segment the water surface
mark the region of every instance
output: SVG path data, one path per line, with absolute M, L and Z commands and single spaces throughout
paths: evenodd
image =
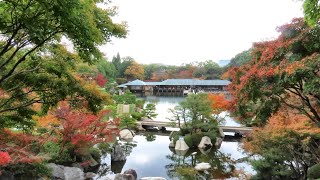
M 139 178 L 149 176 L 157 176 L 164 177 L 167 179 L 180 179 L 183 177 L 175 171 L 177 167 L 194 167 L 195 163 L 205 162 L 209 162 L 213 168 L 209 171 L 207 171 L 198 175 L 198 179 L 209 179 L 213 178 L 217 179 L 238 179 L 236 178 L 232 178 L 234 170 L 243 170 L 244 172 L 253 174 L 254 172 L 249 164 L 245 162 L 238 162 L 237 160 L 247 156 L 247 155 L 241 148 L 241 142 L 230 142 L 224 141 L 219 149 L 212 149 L 205 152 L 197 149 L 191 149 L 185 152 L 175 152 L 175 150 L 168 147 L 170 142 L 168 134 L 166 135 L 163 134 L 153 135 L 149 132 L 144 132 L 134 137 L 133 141 L 129 142 L 121 142 L 123 148 L 126 152 L 127 156 L 127 160 L 124 162 L 111 162 L 110 155 L 107 155 L 102 159 L 105 164 L 104 168 L 109 170 L 106 174 L 110 177 L 117 173 L 123 172 L 128 169 L 135 169 Z M 146 103 L 156 103 L 156 113 L 159 115 L 154 120 L 161 121 L 167 121 L 172 116 L 168 111 L 169 108 L 173 108 L 185 98 L 183 97 L 165 97 L 150 96 L 145 97 Z M 223 112 L 220 116 L 227 117 L 224 125 L 233 126 L 242 126 L 227 115 L 229 114 L 227 112 Z M 194 156 L 190 155 L 194 152 L 198 153 Z M 100 177 L 99 179 L 104 179 Z

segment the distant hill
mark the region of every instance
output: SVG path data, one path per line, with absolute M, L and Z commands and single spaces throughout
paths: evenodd
M 219 66 L 222 67 L 223 67 L 230 63 L 230 60 L 219 60 L 218 63 Z

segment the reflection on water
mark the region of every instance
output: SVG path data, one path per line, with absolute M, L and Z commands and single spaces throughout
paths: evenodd
M 183 175 L 179 174 L 176 169 L 179 167 L 188 167 L 193 168 L 197 163 L 204 162 L 210 163 L 212 169 L 204 172 L 196 174 L 197 179 L 208 179 L 215 178 L 222 179 L 234 177 L 235 172 L 242 169 L 249 173 L 253 172 L 250 166 L 246 163 L 237 163 L 236 159 L 241 159 L 247 155 L 238 149 L 238 142 L 223 142 L 220 149 L 214 149 L 214 148 L 207 150 L 192 149 L 184 152 L 176 152 L 175 150 L 168 147 L 169 142 L 169 137 L 167 136 L 154 135 L 155 140 L 149 142 L 147 137 L 151 134 L 146 132 L 147 136 L 141 135 L 136 135 L 131 143 L 124 142 L 123 146 L 132 146 L 128 152 L 127 160 L 124 162 L 111 162 L 111 169 L 113 173 L 125 172 L 125 170 L 132 169 L 136 170 L 139 178 L 149 176 L 157 176 L 164 177 L 167 179 L 184 179 Z M 196 156 L 192 156 L 193 152 L 197 152 Z
M 154 96 L 146 96 L 148 97 L 144 97 L 146 104 L 149 103 L 155 103 L 156 105 L 156 113 L 159 115 L 153 120 L 160 121 L 169 121 L 169 117 L 170 119 L 172 115 L 168 112 L 168 109 L 172 109 L 180 102 L 184 100 L 184 97 L 172 97 Z
M 132 142 L 123 142 L 123 148 L 125 149 L 127 156 L 127 160 L 123 162 L 111 162 L 109 154 L 103 157 L 102 161 L 106 167 L 112 170 L 111 175 L 115 173 L 123 172 L 128 169 L 135 169 L 139 178 L 147 176 L 157 176 L 164 177 L 167 179 L 195 179 L 194 177 L 183 176 L 184 171 L 177 171 L 177 168 L 180 167 L 192 169 L 195 163 L 203 162 L 207 162 L 211 164 L 212 168 L 210 171 L 206 171 L 202 173 L 198 173 L 196 179 L 222 179 L 230 178 L 234 176 L 236 171 L 242 170 L 245 172 L 253 174 L 254 172 L 249 164 L 245 162 L 238 162 L 237 160 L 247 156 L 239 146 L 241 142 L 228 142 L 224 141 L 219 149 L 212 149 L 205 152 L 200 152 L 198 149 L 190 150 L 186 152 L 177 152 L 168 148 L 170 141 L 168 136 L 164 135 L 154 135 L 150 133 L 144 133 L 144 135 L 136 135 Z M 183 97 L 165 97 L 149 96 L 144 98 L 147 103 L 156 103 L 156 112 L 159 116 L 153 120 L 163 121 L 167 121 L 171 114 L 168 111 L 169 108 L 173 108 L 185 98 Z M 230 126 L 241 126 L 239 123 L 235 122 L 232 118 L 228 117 L 228 113 L 226 111 L 220 115 L 226 117 L 225 125 Z M 194 157 L 190 154 L 194 152 L 198 152 Z M 99 171 L 105 172 L 102 167 Z M 102 176 L 107 173 L 101 174 L 98 176 Z M 105 178 L 96 178 L 100 180 Z

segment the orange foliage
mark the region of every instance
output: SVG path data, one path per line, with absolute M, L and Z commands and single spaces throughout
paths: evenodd
M 308 117 L 294 110 L 285 108 L 281 108 L 278 112 L 274 114 L 269 118 L 268 123 L 265 127 L 261 128 L 255 128 L 253 132 L 250 135 L 248 139 L 244 144 L 244 148 L 249 151 L 256 153 L 259 153 L 261 149 L 261 145 L 263 142 L 270 141 L 273 139 L 290 138 L 290 133 L 296 134 L 300 136 L 302 141 L 307 141 L 310 139 L 310 135 L 315 135 L 320 133 L 320 128 L 318 128 L 316 124 L 311 121 Z
M 210 93 L 209 92 L 208 97 L 211 102 L 211 106 L 213 110 L 214 114 L 219 114 L 223 111 L 229 110 L 231 106 L 231 101 L 227 100 L 226 99 L 224 94 L 214 94 Z
M 52 114 L 48 114 L 48 115 L 42 117 L 34 116 L 33 117 L 34 120 L 36 120 L 37 126 L 41 127 L 48 128 L 52 126 L 53 127 L 60 125 L 60 123 L 58 119 Z

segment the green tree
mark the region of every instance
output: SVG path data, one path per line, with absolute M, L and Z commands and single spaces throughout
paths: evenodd
M 319 22 L 320 14 L 320 5 L 318 0 L 305 0 L 303 6 L 305 17 L 305 19 L 308 23 L 309 24 L 313 26 L 317 24 Z
M 148 117 L 150 119 L 154 118 L 158 115 L 155 111 L 156 109 L 156 105 L 151 103 L 148 103 L 145 108 L 144 108 L 142 112 L 144 116 Z
M 234 57 L 232 58 L 230 62 L 227 66 L 227 68 L 229 68 L 235 66 L 239 66 L 246 63 L 252 59 L 251 52 L 252 54 L 252 49 L 247 49 L 249 50 L 246 50 L 238 54 Z
M 97 67 L 99 71 L 100 72 L 108 79 L 114 80 L 116 78 L 117 72 L 117 71 L 113 63 L 110 62 L 105 59 L 100 60 L 97 64 Z
M 144 76 L 146 80 L 151 80 L 152 78 L 153 73 L 157 71 L 159 69 L 160 65 L 158 64 L 145 64 L 144 66 L 143 64 L 144 70 Z
M 82 61 L 93 63 L 97 61 L 101 56 L 98 46 L 110 41 L 111 37 L 125 37 L 126 34 L 125 25 L 113 23 L 111 17 L 115 12 L 108 9 L 102 9 L 97 6 L 98 1 L 64 0 L 50 0 L 46 1 L 34 0 L 4 0 L 0 2 L 0 30 L 1 34 L 0 47 L 0 90 L 2 94 L 0 97 L 0 116 L 1 126 L 14 126 L 17 124 L 31 126 L 30 117 L 34 112 L 31 108 L 32 104 L 39 103 L 43 104 L 43 111 L 54 105 L 61 100 L 68 99 L 76 101 L 81 99 L 81 97 L 88 100 L 88 105 L 91 110 L 96 111 L 101 108 L 102 98 L 88 88 L 82 87 L 85 83 L 71 73 L 73 72 L 76 64 Z M 75 51 L 77 55 L 70 53 L 59 44 L 62 35 L 66 37 L 73 43 Z
M 207 135 L 213 139 L 211 140 L 215 140 L 215 136 L 217 131 L 218 122 L 217 121 L 212 114 L 213 113 L 210 100 L 208 99 L 208 95 L 203 93 L 198 94 L 194 94 L 190 95 L 183 101 L 178 104 L 175 108 L 170 110 L 173 114 L 173 118 L 169 120 L 178 121 L 180 128 L 180 135 L 193 134 L 200 136 L 194 137 L 201 140 L 201 135 Z M 200 129 L 201 133 L 198 133 Z M 206 132 L 211 132 L 207 134 Z M 183 121 L 183 124 L 180 122 Z

